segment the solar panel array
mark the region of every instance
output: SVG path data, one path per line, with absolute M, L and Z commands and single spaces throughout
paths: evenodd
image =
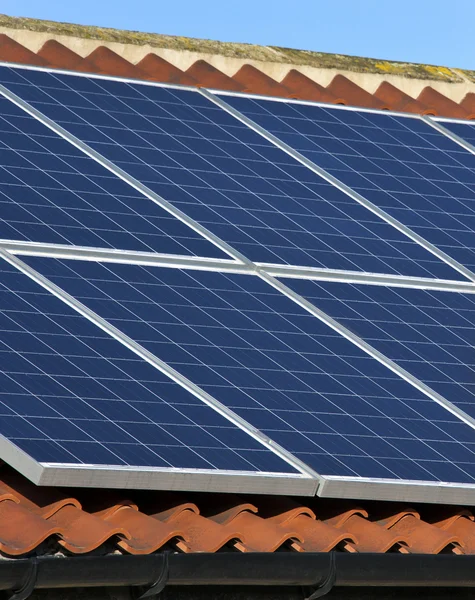
M 475 155 L 451 136 L 463 132 L 412 117 L 237 95 L 213 95 L 189 89 L 26 68 L 0 67 L 0 203 L 0 308 L 2 365 L 0 369 L 0 456 L 39 484 L 83 485 L 256 492 L 458 502 L 475 496 L 475 358 L 472 333 L 475 323 L 475 220 Z

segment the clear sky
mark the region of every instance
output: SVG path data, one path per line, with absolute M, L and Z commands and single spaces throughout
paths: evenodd
M 403 61 L 418 62 L 471 69 L 475 69 L 475 46 L 474 42 L 475 0 L 357 0 L 83 0 L 3 0 L 0 4 L 0 12 L 12 15 L 175 35 L 269 45 Z

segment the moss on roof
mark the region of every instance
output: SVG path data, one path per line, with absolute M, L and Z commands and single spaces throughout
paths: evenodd
M 28 18 L 0 15 L 0 27 L 25 30 L 77 37 L 105 42 L 139 45 L 149 45 L 153 47 L 189 51 L 207 54 L 216 54 L 235 58 L 322 68 L 329 68 L 363 73 L 388 74 L 404 76 L 411 78 L 452 82 L 459 82 L 464 80 L 452 70 L 446 67 L 390 61 L 285 48 L 238 43 L 232 43 L 150 33 L 64 23 Z M 473 73 L 466 72 L 468 77 L 473 79 Z

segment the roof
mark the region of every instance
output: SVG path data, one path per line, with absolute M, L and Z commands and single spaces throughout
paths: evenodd
M 437 66 L 398 62 L 281 48 L 213 41 L 59 23 L 0 15 L 0 60 L 49 67 L 179 84 L 190 85 L 340 104 L 467 119 L 475 118 L 475 71 Z
M 381 502 L 356 504 L 352 501 L 261 496 L 249 497 L 238 495 L 176 494 L 172 492 L 102 490 L 37 487 L 7 466 L 0 468 L 0 552 L 9 557 L 19 557 L 32 553 L 78 555 L 87 553 L 106 554 L 113 552 L 137 555 L 166 550 L 215 553 L 225 550 L 237 552 L 328 552 L 334 550 L 345 552 L 453 554 L 475 554 L 475 520 L 471 511 L 454 507 L 420 505 L 408 506 Z
M 395 503 L 260 496 L 189 494 L 178 494 L 171 492 L 76 489 L 37 487 L 7 466 L 0 466 L 0 552 L 9 558 L 35 554 L 148 554 L 169 549 L 183 553 L 232 551 L 243 552 L 328 552 L 334 550 L 352 553 L 429 553 L 475 554 L 475 517 L 469 509 L 450 506 L 418 505 L 399 505 Z M 33 65 L 174 83 L 354 105 L 464 118 L 475 118 L 475 74 L 469 71 L 283 49 L 177 38 L 0 16 L 0 60 Z

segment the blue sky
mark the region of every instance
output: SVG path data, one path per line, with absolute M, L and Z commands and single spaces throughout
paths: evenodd
M 462 68 L 475 69 L 475 45 L 473 41 L 473 24 L 475 20 L 475 4 L 474 0 L 402 0 L 393 3 L 388 0 L 199 0 L 82 0 L 75 2 L 64 0 L 3 0 L 0 5 L 0 11 L 6 14 L 177 35 L 278 46 L 396 60 L 429 63 Z

